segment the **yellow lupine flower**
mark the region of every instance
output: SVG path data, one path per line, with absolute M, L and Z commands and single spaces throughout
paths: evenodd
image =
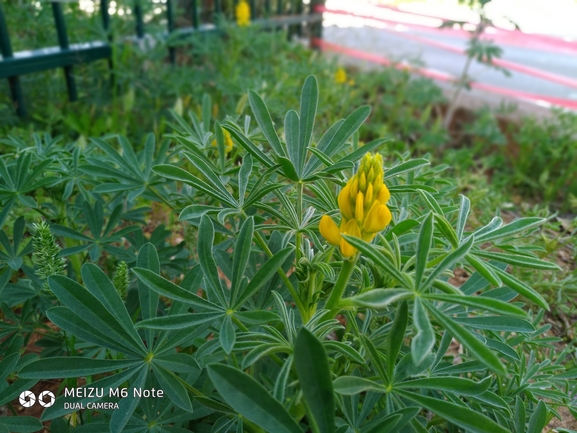
M 334 75 L 334 80 L 336 84 L 343 84 L 347 82 L 347 74 L 344 68 L 340 67 L 336 70 L 336 71 Z
M 244 0 L 240 0 L 235 9 L 235 14 L 237 25 L 241 27 L 250 25 L 251 12 L 249 4 Z
M 225 153 L 227 154 L 231 152 L 233 148 L 233 142 L 230 133 L 226 130 L 223 129 L 224 140 L 225 148 Z M 211 145 L 216 147 L 217 143 L 216 138 L 212 141 Z
M 349 179 L 346 185 L 338 195 L 338 203 L 341 214 L 341 221 L 340 228 L 327 214 L 322 217 L 319 226 L 320 232 L 329 244 L 339 247 L 342 255 L 346 258 L 354 255 L 358 251 L 340 235 L 344 234 L 357 237 L 369 242 L 391 222 L 392 216 L 390 211 L 386 205 L 390 197 L 390 193 L 384 182 L 383 160 L 380 154 L 372 155 L 368 152 L 362 159 L 359 169 L 355 175 Z

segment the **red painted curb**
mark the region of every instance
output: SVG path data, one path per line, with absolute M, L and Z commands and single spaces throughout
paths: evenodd
M 455 77 L 449 74 L 431 69 L 425 68 L 417 68 L 401 63 L 393 63 L 388 59 L 380 55 L 366 52 L 336 44 L 327 42 L 320 39 L 314 39 L 313 42 L 316 46 L 326 50 L 336 52 L 385 66 L 392 66 L 398 69 L 404 69 L 417 74 L 433 79 L 446 82 L 455 81 Z M 473 82 L 470 87 L 493 93 L 516 98 L 517 99 L 528 101 L 540 106 L 547 105 L 553 105 L 577 111 L 577 101 L 520 91 L 487 84 L 483 83 Z
M 482 37 L 484 39 L 489 39 L 499 44 L 522 47 L 549 52 L 557 52 L 567 54 L 577 54 L 577 44 L 561 39 L 552 39 L 545 35 L 534 35 L 499 29 L 491 28 L 490 33 L 485 32 Z M 428 26 L 419 24 L 415 24 L 387 19 L 370 14 L 333 9 L 329 9 L 323 6 L 318 6 L 314 9 L 320 13 L 328 13 L 353 16 L 361 18 L 370 19 L 385 23 L 392 26 L 402 25 L 411 30 L 417 31 L 456 36 L 467 39 L 470 35 L 468 31 L 449 28 L 441 28 L 438 26 Z M 443 20 L 439 18 L 431 18 L 442 22 Z

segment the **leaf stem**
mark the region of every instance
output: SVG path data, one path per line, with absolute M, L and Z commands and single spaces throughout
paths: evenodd
M 336 283 L 324 308 L 330 311 L 323 316 L 324 321 L 335 317 L 339 310 L 339 305 L 347 285 L 354 270 L 359 255 L 358 253 L 350 260 L 343 260 L 343 264 Z

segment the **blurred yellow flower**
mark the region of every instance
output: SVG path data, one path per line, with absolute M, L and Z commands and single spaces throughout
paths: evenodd
M 225 148 L 225 153 L 227 154 L 231 152 L 233 148 L 233 142 L 230 133 L 226 130 L 223 129 L 224 140 Z M 216 138 L 212 141 L 211 145 L 216 147 L 217 143 Z
M 235 14 L 237 25 L 241 27 L 250 25 L 251 10 L 249 4 L 244 0 L 240 0 L 235 9 Z
M 347 74 L 344 68 L 340 67 L 336 70 L 336 71 L 334 75 L 334 80 L 336 84 L 343 84 L 347 82 Z
M 383 160 L 380 154 L 372 155 L 368 152 L 362 159 L 359 169 L 355 175 L 351 177 L 338 196 L 338 203 L 341 214 L 341 221 L 340 228 L 327 214 L 322 217 L 319 226 L 320 232 L 329 244 L 339 247 L 342 255 L 347 258 L 353 255 L 358 251 L 343 239 L 342 234 L 358 237 L 368 242 L 370 241 L 391 222 L 392 216 L 390 211 L 386 205 L 390 197 L 390 193 L 384 182 Z

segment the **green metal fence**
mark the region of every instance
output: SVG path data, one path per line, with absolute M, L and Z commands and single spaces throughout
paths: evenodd
M 7 20 L 0 1 L 0 79 L 7 78 L 16 111 L 19 116 L 26 116 L 24 97 L 19 76 L 31 73 L 62 68 L 66 82 L 69 100 L 75 101 L 78 97 L 73 67 L 78 64 L 108 59 L 112 68 L 112 56 L 111 39 L 72 44 L 69 43 L 64 11 L 61 3 L 57 1 L 50 2 L 53 14 L 58 46 L 26 51 L 13 52 Z M 292 31 L 302 35 L 303 27 L 307 27 L 311 37 L 320 38 L 322 30 L 322 14 L 315 11 L 325 0 L 249 0 L 252 24 L 265 28 L 287 27 Z M 164 36 L 171 39 L 182 37 L 201 32 L 219 32 L 218 24 L 224 13 L 222 0 L 180 0 L 189 2 L 191 26 L 175 28 L 174 11 L 177 0 L 166 0 L 165 7 L 167 32 Z M 140 40 L 147 36 L 142 2 L 152 0 L 135 0 L 130 19 L 134 19 L 135 29 L 135 39 Z M 110 35 L 111 17 L 109 13 L 109 0 L 100 0 L 99 12 L 104 33 Z M 176 48 L 167 43 L 169 62 L 176 63 Z M 203 22 L 200 17 L 210 11 L 215 22 Z

